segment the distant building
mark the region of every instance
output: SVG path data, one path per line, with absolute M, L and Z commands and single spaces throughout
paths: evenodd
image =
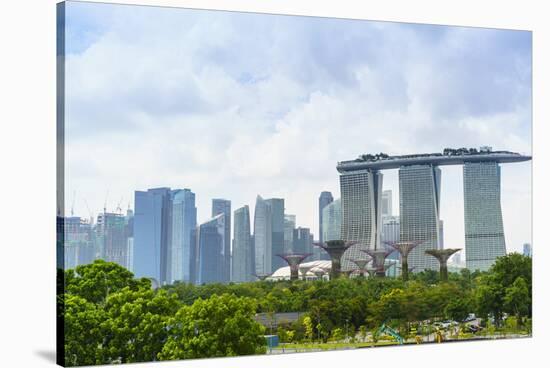
M 295 215 L 285 214 L 284 217 L 284 253 L 288 253 L 292 252 L 293 246 L 293 239 L 294 230 L 296 227 L 296 217 Z
M 101 258 L 108 262 L 114 262 L 123 267 L 128 268 L 128 239 L 126 218 L 123 214 L 105 212 L 98 214 L 97 219 L 96 228 L 97 234 L 101 248 L 100 252 Z
M 322 229 L 323 237 L 324 241 L 335 240 L 341 240 L 341 224 L 342 220 L 341 205 L 341 200 L 337 199 L 325 207 L 322 214 L 323 220 L 323 225 Z
M 399 242 L 400 238 L 400 225 L 399 216 L 384 216 L 382 219 L 382 231 L 381 235 L 382 243 L 389 242 Z M 388 256 L 388 259 L 398 260 L 400 257 L 398 252 L 394 252 Z
M 322 213 L 324 208 L 328 205 L 333 202 L 333 197 L 331 193 L 332 192 L 324 191 L 320 193 L 319 202 L 319 209 L 318 207 L 319 213 L 319 238 L 320 242 L 324 241 L 322 229 L 323 227 L 323 220 Z
M 218 283 L 225 282 L 224 266 L 223 268 L 225 247 L 224 241 L 225 235 L 225 215 L 221 213 L 209 220 L 198 226 L 196 238 L 197 250 L 197 275 L 196 284 Z
M 272 226 L 271 224 L 272 236 L 272 260 L 271 262 L 272 266 L 270 272 L 273 272 L 287 263 L 276 255 L 284 253 L 284 199 L 280 198 L 266 199 L 266 204 L 270 207 Z
M 134 228 L 133 253 L 133 266 L 135 277 L 142 277 L 153 278 L 161 285 L 166 283 L 170 278 L 168 271 L 168 248 L 170 240 L 169 236 L 170 232 L 171 192 L 170 188 L 156 188 L 145 191 L 135 191 L 135 198 Z
M 293 253 L 313 253 L 313 236 L 308 228 L 299 227 L 294 230 Z
M 500 165 L 496 162 L 465 162 L 463 168 L 464 195 L 465 239 L 466 267 L 472 271 L 479 270 L 484 271 L 488 270 L 497 258 L 506 254 L 506 250 L 503 226 L 500 195 Z
M 192 241 L 192 233 L 197 225 L 197 209 L 195 203 L 195 194 L 189 189 L 173 190 L 171 193 L 171 209 L 170 248 L 169 258 L 170 270 L 170 282 L 180 281 L 185 282 L 194 282 L 194 275 L 192 272 L 192 265 L 195 261 L 196 255 L 195 245 Z
M 390 190 L 384 190 L 382 193 L 382 199 L 381 214 L 382 218 L 393 215 L 392 196 L 392 191 Z
M 251 235 L 250 222 L 250 214 L 249 207 L 246 205 L 234 211 L 234 228 L 233 235 L 232 258 L 232 274 L 231 281 L 236 282 L 241 282 L 252 281 L 255 279 L 253 275 L 255 273 L 254 264 L 254 249 L 253 240 Z
M 443 220 L 439 220 L 439 244 L 438 248 L 440 249 L 444 249 L 444 224 Z
M 229 281 L 231 273 L 231 229 L 231 201 L 224 199 L 212 199 L 212 217 L 222 214 L 225 216 L 224 225 L 225 223 L 224 238 L 224 247 L 222 257 L 223 258 L 222 265 L 223 269 L 224 281 Z
M 532 247 L 530 243 L 526 243 L 524 244 L 523 245 L 523 255 L 525 256 L 532 257 Z
M 60 229 L 63 233 L 61 239 L 64 244 L 63 255 L 64 253 L 64 265 L 65 269 L 73 269 L 77 266 L 91 263 L 96 257 L 96 249 L 94 239 L 94 233 L 90 223 L 87 222 L 79 217 L 72 217 L 59 218 L 59 223 Z
M 439 270 L 439 265 L 435 258 L 425 254 L 425 250 L 432 249 L 438 249 L 440 245 L 439 237 L 440 233 L 439 229 L 440 187 L 441 170 L 437 166 L 427 165 L 402 166 L 399 171 L 400 205 L 400 241 L 423 241 L 420 245 L 411 251 L 408 258 L 409 267 L 415 267 L 415 273 L 426 269 Z
M 270 274 L 272 267 L 272 215 L 271 208 L 262 197 L 258 195 L 256 201 L 254 215 L 254 236 L 255 264 L 255 274 Z

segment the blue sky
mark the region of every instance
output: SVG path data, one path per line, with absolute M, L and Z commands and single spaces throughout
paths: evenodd
M 69 207 L 76 191 L 75 212 L 87 217 L 86 201 L 96 214 L 107 198 L 108 209 L 133 203 L 133 190 L 159 186 L 192 189 L 197 195 L 199 222 L 208 219 L 211 197 L 231 198 L 233 210 L 247 203 L 253 208 L 255 196 L 284 197 L 287 213 L 297 214 L 297 224 L 310 227 L 317 233 L 317 196 L 325 189 L 340 197 L 336 163 L 371 151 L 392 154 L 441 151 L 445 147 L 476 147 L 484 145 L 526 153 L 531 153 L 531 32 L 228 12 L 68 2 L 66 17 L 66 61 L 67 203 Z M 504 166 L 502 172 L 503 210 L 508 250 L 519 250 L 523 242 L 531 242 L 531 163 Z M 461 168 L 443 168 L 442 211 L 447 246 L 464 247 Z M 386 172 L 383 187 L 394 190 L 394 213 L 398 214 L 398 188 L 396 171 Z

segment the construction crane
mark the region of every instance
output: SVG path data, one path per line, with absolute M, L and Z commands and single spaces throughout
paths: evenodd
M 404 339 L 403 338 L 397 331 L 383 323 L 377 332 L 377 335 L 384 333 L 393 337 L 399 344 L 403 344 L 404 343 Z

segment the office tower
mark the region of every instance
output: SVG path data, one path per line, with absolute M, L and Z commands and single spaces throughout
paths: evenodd
M 443 249 L 444 247 L 444 224 L 443 220 L 440 220 L 439 223 L 439 240 L 438 249 Z
M 380 247 L 380 233 L 381 211 L 380 211 L 382 188 L 383 175 L 377 170 L 357 170 L 355 171 L 341 171 L 340 179 L 341 197 L 341 212 L 342 216 L 341 235 L 341 240 L 359 242 L 349 248 L 344 255 L 342 262 L 342 270 L 346 271 L 354 268 L 354 265 L 348 259 L 359 259 L 364 257 L 364 253 L 359 250 L 376 249 Z
M 256 201 L 254 215 L 254 239 L 255 261 L 255 273 L 259 275 L 270 274 L 272 269 L 272 221 L 271 208 L 262 197 L 258 195 Z
M 278 198 L 266 199 L 266 204 L 270 207 L 272 226 L 271 224 L 272 237 L 271 244 L 272 248 L 271 257 L 272 255 L 271 266 L 271 272 L 273 272 L 279 268 L 286 266 L 286 262 L 276 255 L 284 253 L 284 199 Z
M 133 242 L 134 234 L 133 236 L 134 222 L 134 213 L 129 207 L 125 217 L 125 223 L 126 245 L 126 267 L 129 271 L 133 272 Z
M 478 269 L 482 271 L 488 270 L 497 257 L 506 255 L 506 251 L 500 199 L 500 165 L 496 162 L 465 162 L 463 168 L 464 195 L 465 237 L 466 267 L 473 271 Z
M 220 214 L 224 214 L 225 218 L 224 222 L 225 226 L 224 235 L 224 247 L 222 256 L 223 258 L 222 266 L 223 268 L 224 281 L 229 282 L 231 274 L 231 201 L 224 199 L 212 199 L 212 218 Z
M 525 256 L 532 257 L 532 247 L 530 243 L 526 243 L 524 244 L 523 245 L 523 255 Z
M 169 239 L 171 203 L 170 198 L 171 192 L 170 188 L 157 188 L 144 191 L 135 191 L 135 198 L 134 229 L 134 273 L 137 278 L 142 277 L 153 278 L 161 285 L 166 283 L 169 278 L 167 271 L 167 262 Z
M 410 267 L 414 267 L 417 272 L 426 269 L 438 270 L 439 265 L 436 259 L 426 254 L 426 250 L 438 249 L 439 243 L 439 229 L 440 183 L 441 171 L 437 166 L 427 165 L 412 165 L 399 168 L 400 210 L 400 241 L 423 241 L 410 254 L 408 260 Z
M 60 220 L 60 229 L 63 233 L 63 238 L 64 247 L 63 251 L 64 255 L 64 265 L 66 269 L 73 269 L 77 266 L 91 263 L 95 258 L 95 250 L 93 232 L 90 224 L 79 217 L 72 216 L 72 217 L 59 218 Z
M 341 204 L 341 200 L 337 199 L 328 205 L 323 209 L 322 216 L 323 219 L 322 226 L 323 239 L 326 241 L 333 240 L 341 240 L 341 227 L 342 221 Z
M 254 265 L 254 249 L 250 230 L 250 214 L 248 205 L 246 205 L 234 211 L 234 229 L 233 236 L 232 259 L 232 274 L 231 281 L 236 282 L 240 282 L 253 281 L 255 272 Z
M 382 194 L 381 214 L 382 218 L 393 215 L 392 198 L 392 191 L 390 190 L 384 190 Z
M 294 234 L 293 239 L 294 237 L 292 253 L 304 254 L 309 253 L 313 253 L 313 236 L 308 228 L 299 227 L 294 230 Z
M 189 189 L 178 190 L 171 191 L 171 224 L 169 262 L 170 266 L 170 277 L 169 282 L 172 283 L 176 281 L 189 282 L 194 282 L 194 276 L 191 271 L 192 265 L 196 258 L 195 249 L 195 245 L 192 241 L 191 234 L 197 225 L 197 209 L 195 203 L 195 194 Z
M 221 213 L 198 226 L 196 239 L 197 245 L 197 275 L 196 284 L 202 284 L 227 281 L 224 273 L 225 251 L 225 246 L 224 242 L 225 236 L 225 214 Z
M 124 215 L 116 213 L 103 212 L 103 213 L 98 214 L 96 227 L 99 240 L 101 247 L 101 258 L 108 262 L 114 262 L 124 267 L 128 267 L 127 262 L 128 238 L 127 234 L 126 219 Z
M 318 208 L 319 210 L 319 238 L 320 242 L 324 241 L 322 230 L 323 226 L 323 216 L 322 218 L 323 209 L 329 204 L 333 202 L 333 197 L 331 193 L 331 192 L 325 191 L 321 192 L 318 202 L 319 206 Z
M 296 226 L 296 217 L 295 215 L 285 214 L 284 217 L 284 253 L 292 253 L 293 249 L 293 238 L 294 230 Z
M 399 216 L 386 216 L 382 218 L 382 222 L 381 239 L 382 244 L 386 244 L 387 242 L 391 243 L 395 243 L 400 241 L 400 223 Z M 398 252 L 392 252 L 386 259 L 391 259 L 398 260 L 400 257 Z

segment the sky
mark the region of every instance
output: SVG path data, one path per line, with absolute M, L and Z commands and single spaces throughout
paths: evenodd
M 134 191 L 157 187 L 190 188 L 196 195 L 199 224 L 211 216 L 211 198 L 230 198 L 233 210 L 247 204 L 253 212 L 256 196 L 285 198 L 285 213 L 296 214 L 298 226 L 309 227 L 318 238 L 318 198 L 321 191 L 330 190 L 335 198 L 341 197 L 336 162 L 353 159 L 364 153 L 402 154 L 440 152 L 445 148 L 489 146 L 531 155 L 531 77 L 532 36 L 531 32 L 353 20 L 76 2 L 67 2 L 66 14 L 65 105 L 65 186 L 66 212 L 85 217 L 101 212 L 105 204 L 108 211 L 133 207 Z M 523 243 L 531 243 L 531 162 L 502 165 L 502 210 L 508 251 L 520 251 Z M 445 246 L 464 248 L 464 224 L 462 167 L 446 166 L 442 168 L 441 209 Z M 393 191 L 393 213 L 399 215 L 397 170 L 384 171 L 384 188 Z

